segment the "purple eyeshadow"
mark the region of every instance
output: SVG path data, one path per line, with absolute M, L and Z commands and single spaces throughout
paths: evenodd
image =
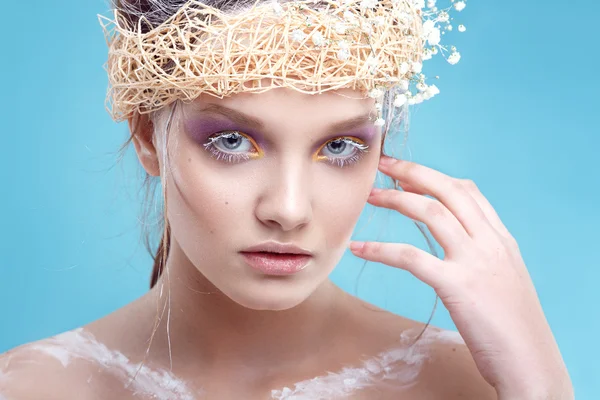
M 359 129 L 346 132 L 340 134 L 337 136 L 353 136 L 359 138 L 368 143 L 372 141 L 375 135 L 376 131 L 376 127 L 374 126 L 366 126 L 366 127 Z
M 350 137 L 354 137 L 360 139 L 366 143 L 366 144 L 370 144 L 374 138 L 376 131 L 376 126 L 365 126 L 365 127 L 338 133 L 327 137 L 318 144 L 317 143 L 317 148 L 322 144 L 339 137 L 345 136 Z
M 226 119 L 214 118 L 198 118 L 194 119 L 190 119 L 184 123 L 185 129 L 190 136 L 196 141 L 200 143 L 205 143 L 208 137 L 220 131 L 237 130 L 249 134 L 258 142 L 260 141 L 260 137 L 254 132 L 238 125 L 232 121 Z
M 209 136 L 221 131 L 236 130 L 250 135 L 257 143 L 261 148 L 265 149 L 265 142 L 260 134 L 251 129 L 245 128 L 226 118 L 212 117 L 199 117 L 185 121 L 184 126 L 186 131 L 194 141 L 202 144 L 206 142 Z M 340 132 L 325 138 L 317 144 L 315 150 L 323 144 L 337 137 L 344 136 L 356 137 L 369 144 L 374 137 L 376 132 L 376 127 L 369 125 L 364 127 L 344 132 Z

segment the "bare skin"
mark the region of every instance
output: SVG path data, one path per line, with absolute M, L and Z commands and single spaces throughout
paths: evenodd
M 199 394 L 193 399 L 240 399 L 261 400 L 272 399 L 271 390 L 293 387 L 294 383 L 324 375 L 329 371 L 338 371 L 345 367 L 359 366 L 361 360 L 393 348 L 401 347 L 399 338 L 402 332 L 410 331 L 416 335 L 422 330 L 424 324 L 392 314 L 345 293 L 331 284 L 339 294 L 340 308 L 330 320 L 338 324 L 331 326 L 330 338 L 315 341 L 307 356 L 298 361 L 296 368 L 263 368 L 247 365 L 227 354 L 210 361 L 196 360 L 193 366 L 180 365 L 176 359 L 177 337 L 170 337 L 174 352 L 173 375 L 187 383 L 191 391 Z M 48 399 L 63 399 L 74 392 L 78 393 L 78 399 L 152 399 L 124 388 L 127 382 L 115 376 L 98 362 L 80 359 L 65 368 L 53 357 L 32 348 L 43 340 L 16 348 L 0 357 L 0 367 L 11 379 L 3 382 L 1 391 L 9 400 Z M 343 399 L 392 399 L 405 398 L 422 400 L 431 399 L 496 399 L 495 390 L 482 379 L 465 344 L 440 341 L 427 344 L 429 355 L 423 367 L 417 371 L 418 378 L 410 385 L 389 381 L 353 392 Z M 125 354 L 133 365 L 143 361 L 155 314 L 147 303 L 153 303 L 157 294 L 156 287 L 146 295 L 111 314 L 84 327 L 102 343 Z M 167 336 L 163 319 L 154 339 L 149 357 L 144 364 L 149 367 L 169 369 Z M 394 364 L 394 371 L 412 370 L 412 366 L 404 362 Z M 31 385 L 32 376 L 36 376 L 36 385 Z
M 255 95 L 238 95 L 220 100 L 205 97 L 174 112 L 166 162 L 164 148 L 165 117 L 145 122 L 133 143 L 141 163 L 150 175 L 160 177 L 167 186 L 168 216 L 172 231 L 171 247 L 165 272 L 156 286 L 144 296 L 109 315 L 83 327 L 83 331 L 108 350 L 121 355 L 103 358 L 87 348 L 82 356 L 64 360 L 60 344 L 49 350 L 50 339 L 19 347 L 0 357 L 0 393 L 10 400 L 65 398 L 76 392 L 78 399 L 151 399 L 152 395 L 142 391 L 153 385 L 130 386 L 111 363 L 122 355 L 128 366 L 141 364 L 153 371 L 168 371 L 176 381 L 185 383 L 191 396 L 166 396 L 171 399 L 280 399 L 272 392 L 349 367 L 360 367 L 362 361 L 393 349 L 409 350 L 401 335 L 420 333 L 423 324 L 386 312 L 342 291 L 327 278 L 349 245 L 350 237 L 373 185 L 380 156 L 381 132 L 367 120 L 334 132 L 326 127 L 370 113 L 374 104 L 371 98 L 358 100 L 330 93 L 313 97 L 282 89 Z M 391 365 L 386 374 L 396 376 L 346 393 L 342 398 L 359 399 L 460 399 L 496 399 L 495 390 L 482 379 L 465 344 L 429 338 L 419 349 L 424 364 L 414 365 L 414 354 Z M 309 267 L 294 275 L 284 277 L 261 274 L 245 265 L 238 251 L 267 240 L 296 244 L 314 253 Z M 219 130 L 232 130 L 231 112 L 206 112 L 207 107 L 217 104 L 260 120 L 262 127 L 235 126 L 235 130 L 256 130 L 244 148 L 253 157 L 229 163 L 208 153 L 200 127 L 219 126 Z M 327 161 L 335 156 L 321 153 L 332 134 L 361 140 L 371 148 L 356 163 L 342 167 Z M 151 373 L 140 370 L 140 382 Z M 30 385 L 32 375 L 42 380 Z M 349 89 L 340 94 L 354 95 Z

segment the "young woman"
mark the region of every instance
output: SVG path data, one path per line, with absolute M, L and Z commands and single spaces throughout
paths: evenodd
M 80 328 L 13 349 L 0 357 L 0 398 L 4 400 L 47 399 L 445 399 L 573 399 L 572 387 L 564 364 L 515 241 L 473 181 L 455 178 L 421 165 L 385 156 L 381 150 L 394 121 L 405 120 L 408 103 L 390 107 L 391 88 L 379 96 L 363 98 L 359 90 L 348 86 L 311 94 L 288 87 L 270 87 L 278 78 L 264 74 L 253 82 L 271 89 L 257 93 L 239 91 L 219 98 L 207 92 L 222 85 L 211 83 L 191 99 L 185 89 L 164 89 L 165 94 L 176 98 L 147 111 L 126 108 L 140 98 L 153 105 L 162 89 L 134 84 L 142 65 L 155 72 L 154 59 L 142 52 L 112 71 L 113 84 L 124 91 L 141 87 L 136 96 L 122 96 L 116 106 L 130 122 L 132 144 L 149 179 L 161 179 L 164 198 L 164 231 L 155 258 L 149 293 L 109 315 Z M 451 315 L 460 333 L 442 330 L 377 308 L 341 290 L 327 278 L 349 245 L 355 256 L 407 270 L 434 288 Z M 350 237 L 365 203 L 394 210 L 426 225 L 446 252 L 443 260 L 409 245 L 397 243 L 350 243 Z M 156 27 L 164 23 L 173 25 L 187 3 L 171 0 L 147 0 L 115 4 L 131 30 L 137 27 L 154 46 L 174 39 Z M 182 51 L 197 42 L 189 41 L 160 50 L 170 68 L 166 73 L 192 69 L 185 54 L 176 59 L 168 56 L 172 48 Z M 232 15 L 243 15 L 251 4 L 243 1 L 210 3 L 213 8 Z M 378 171 L 392 178 L 404 190 L 372 188 Z M 120 85 L 115 70 L 130 79 Z M 189 19 L 199 27 L 208 20 Z M 338 52 L 341 60 L 350 53 Z

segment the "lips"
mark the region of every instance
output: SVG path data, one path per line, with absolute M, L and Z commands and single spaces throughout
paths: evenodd
M 247 264 L 254 269 L 266 275 L 290 275 L 295 274 L 307 267 L 312 258 L 312 255 L 302 254 L 264 252 L 241 252 Z
M 285 254 L 295 254 L 312 255 L 310 251 L 304 249 L 292 243 L 280 243 L 273 241 L 269 241 L 246 248 L 241 252 L 251 252 L 255 253 L 262 252 L 274 253 Z

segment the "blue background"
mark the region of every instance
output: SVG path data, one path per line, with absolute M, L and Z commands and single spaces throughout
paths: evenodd
M 597 255 L 600 218 L 598 203 L 600 137 L 597 126 L 599 82 L 596 47 L 599 3 L 579 0 L 561 1 L 469 1 L 465 11 L 452 15 L 468 27 L 465 33 L 452 32 L 442 41 L 457 45 L 463 59 L 453 67 L 440 58 L 425 63 L 425 74 L 440 75 L 440 95 L 414 108 L 409 143 L 413 160 L 454 176 L 474 179 L 519 243 L 549 321 L 572 376 L 578 399 L 594 399 L 600 391 L 598 336 L 600 325 L 596 292 L 600 271 Z M 0 353 L 14 346 L 69 330 L 106 315 L 147 291 L 151 262 L 140 240 L 140 227 L 136 218 L 141 204 L 139 170 L 132 148 L 124 162 L 116 166 L 116 151 L 127 135 L 127 125 L 113 123 L 104 109 L 107 80 L 102 66 L 106 58 L 105 43 L 96 14 L 108 15 L 108 4 L 102 1 L 31 1 L 4 4 L 3 81 L 1 104 L 3 140 L 0 168 L 3 187 L 0 205 L 3 212 L 0 246 Z M 434 291 L 405 272 L 370 262 L 359 280 L 358 293 L 362 298 L 410 318 L 427 321 L 434 302 Z M 425 248 L 425 240 L 407 217 L 378 209 L 371 221 L 366 221 L 375 209 L 367 204 L 354 238 L 406 242 Z M 353 294 L 362 261 L 347 253 L 331 278 Z M 449 329 L 456 329 L 441 303 L 431 323 Z

